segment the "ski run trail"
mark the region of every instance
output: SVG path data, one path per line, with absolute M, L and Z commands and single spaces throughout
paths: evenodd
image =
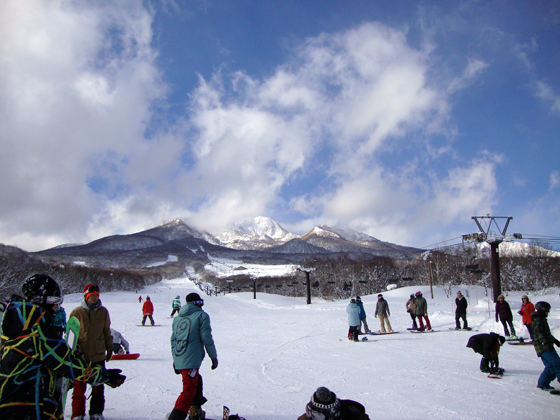
M 434 288 L 434 300 L 428 286 L 407 287 L 383 292 L 391 311 L 390 323 L 397 334 L 368 337 L 371 341 L 356 343 L 344 340 L 348 330 L 346 309 L 349 299 L 333 302 L 313 298 L 309 306 L 305 299 L 258 293 L 256 301 L 250 292 L 207 297 L 186 277 L 161 282 L 138 291 L 101 293 L 101 301 L 109 310 L 113 326 L 129 341 L 131 353 L 141 353 L 140 359 L 107 362 L 107 368 L 121 368 L 128 379 L 117 389 L 106 388 L 105 420 L 163 420 L 171 410 L 181 390 L 181 378 L 173 372 L 170 344 L 172 299 L 179 294 L 183 304 L 188 293 L 197 291 L 205 301 L 203 309 L 210 315 L 214 340 L 218 351 L 219 367 L 212 372 L 208 356 L 204 359 L 201 369 L 207 402 L 203 407 L 210 419 L 221 419 L 223 404 L 248 420 L 294 420 L 304 412 L 306 404 L 317 387 L 326 386 L 343 399 L 353 399 L 364 405 L 371 419 L 457 420 L 468 419 L 560 419 L 560 398 L 535 387 L 544 366 L 531 345 L 519 346 L 503 345 L 500 354 L 500 366 L 506 369 L 502 379 L 490 379 L 478 370 L 481 356 L 465 346 L 471 335 L 493 331 L 503 335 L 502 325 L 494 320 L 494 306 L 487 298 L 483 287 L 453 287 L 449 299 L 443 288 Z M 411 320 L 404 307 L 410 294 L 421 290 L 428 302 L 429 317 L 435 333 L 410 333 Z M 468 322 L 478 332 L 454 331 L 454 301 L 457 290 L 469 297 Z M 552 333 L 560 340 L 560 305 L 559 290 L 550 290 L 544 295 L 529 294 L 532 303 L 546 299 L 552 306 L 549 321 Z M 139 327 L 142 315 L 138 296 L 150 296 L 155 308 L 154 319 L 158 327 Z M 518 335 L 529 338 L 518 314 L 524 292 L 513 292 L 506 296 L 514 314 L 514 324 Z M 369 326 L 372 331 L 379 330 L 379 320 L 373 316 L 378 295 L 362 296 Z M 80 293 L 65 296 L 64 306 L 67 314 L 82 301 Z M 71 418 L 71 391 L 64 418 Z M 560 384 L 555 380 L 551 385 L 560 390 Z

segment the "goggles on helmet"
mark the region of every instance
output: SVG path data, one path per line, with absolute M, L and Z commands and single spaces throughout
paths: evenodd
M 309 403 L 306 407 L 306 418 L 309 420 L 327 420 L 328 418 L 326 414 L 318 411 L 313 410 L 310 406 L 310 404 Z
M 95 293 L 100 293 L 99 287 L 96 285 L 91 285 L 84 293 L 84 294 Z
M 203 306 L 204 305 L 204 301 L 202 298 L 201 300 L 188 302 L 186 303 L 189 304 L 200 306 Z

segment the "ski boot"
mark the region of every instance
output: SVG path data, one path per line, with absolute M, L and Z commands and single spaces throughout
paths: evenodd
M 188 420 L 204 420 L 205 418 L 205 413 L 200 407 L 192 406 L 189 408 Z

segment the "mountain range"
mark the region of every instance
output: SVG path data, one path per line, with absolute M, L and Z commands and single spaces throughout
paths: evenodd
M 411 259 L 420 255 L 420 249 L 384 242 L 365 234 L 346 228 L 321 225 L 302 235 L 289 232 L 272 219 L 265 217 L 254 217 L 240 220 L 229 229 L 217 234 L 213 234 L 190 227 L 181 217 L 156 227 L 132 234 L 108 236 L 83 245 L 64 245 L 31 254 L 45 260 L 84 264 L 88 266 L 122 268 L 143 268 L 168 259 L 169 255 L 174 255 L 181 264 L 192 264 L 197 261 L 204 263 L 208 260 L 210 255 L 214 258 L 228 258 L 242 261 L 274 264 L 299 263 L 315 259 L 316 256 L 335 257 L 343 254 L 355 258 L 378 256 L 400 259 Z

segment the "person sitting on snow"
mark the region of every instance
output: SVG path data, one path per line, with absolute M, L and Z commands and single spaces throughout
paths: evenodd
M 296 420 L 370 420 L 369 416 L 366 414 L 365 407 L 358 402 L 351 400 L 341 400 L 337 398 L 336 394 L 325 387 L 319 387 L 312 396 L 310 401 L 306 406 L 306 413 L 302 415 Z

